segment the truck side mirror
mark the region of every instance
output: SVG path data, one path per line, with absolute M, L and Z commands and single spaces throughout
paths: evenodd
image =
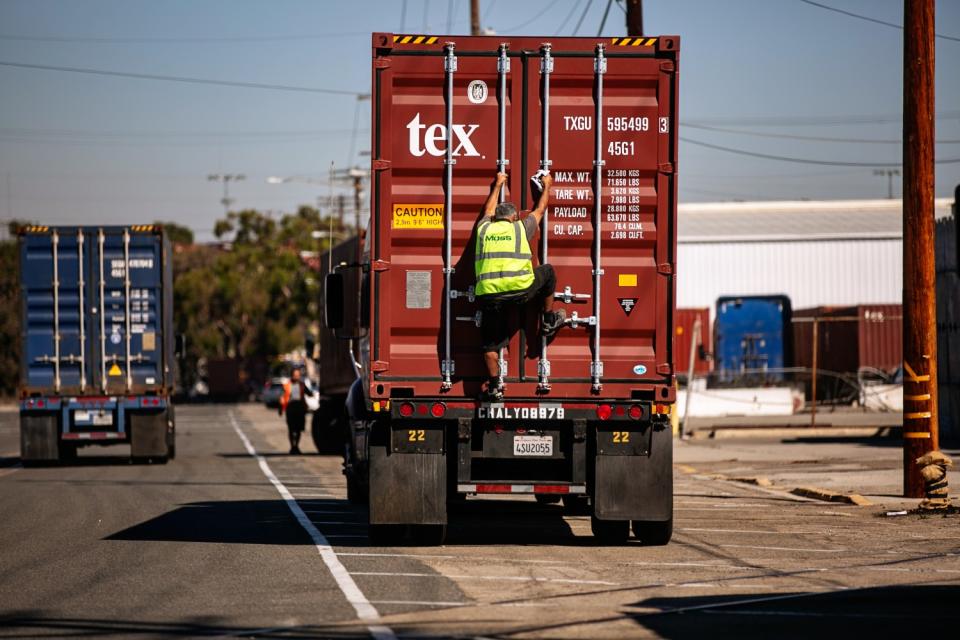
M 334 272 L 326 275 L 324 289 L 324 321 L 327 328 L 334 330 L 343 328 L 344 320 L 344 279 L 342 274 Z

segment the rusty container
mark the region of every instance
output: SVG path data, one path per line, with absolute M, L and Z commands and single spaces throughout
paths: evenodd
M 794 311 L 793 329 L 795 362 L 798 367 L 811 368 L 813 363 L 813 326 L 812 319 L 816 318 L 818 323 L 818 369 L 844 374 L 855 374 L 862 369 L 874 369 L 890 374 L 902 363 L 902 304 L 869 304 L 845 307 L 819 307 Z

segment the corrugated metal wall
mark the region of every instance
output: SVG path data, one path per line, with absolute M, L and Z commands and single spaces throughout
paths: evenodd
M 937 221 L 936 255 L 937 279 L 938 376 L 940 432 L 942 440 L 960 441 L 960 272 L 958 268 L 958 232 L 956 218 L 952 217 Z
M 677 304 L 682 307 L 714 307 L 717 297 L 724 295 L 762 295 L 783 293 L 789 296 L 795 308 L 865 304 L 898 303 L 902 295 L 902 241 L 898 239 L 879 239 L 824 241 L 780 241 L 711 243 L 707 242 L 687 243 L 681 238 L 678 247 L 678 271 Z

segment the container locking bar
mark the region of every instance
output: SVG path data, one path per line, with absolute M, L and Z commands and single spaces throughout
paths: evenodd
M 481 327 L 482 323 L 482 311 L 478 310 L 473 316 L 458 316 L 455 318 L 457 321 L 470 322 L 474 323 L 477 328 Z
M 450 293 L 453 272 L 452 261 L 452 183 L 454 159 L 453 154 L 453 89 L 454 75 L 457 69 L 457 59 L 454 53 L 455 43 L 449 41 L 445 46 L 444 68 L 445 76 L 445 109 L 446 147 L 444 163 L 444 191 L 445 195 L 444 210 L 445 217 L 444 232 L 444 274 L 445 290 Z M 444 332 L 444 357 L 441 364 L 441 372 L 442 376 L 441 391 L 449 391 L 452 387 L 452 377 L 454 373 L 454 362 L 451 351 L 451 328 L 452 322 L 451 297 L 448 293 L 445 297 Z
M 54 358 L 53 362 L 54 368 L 54 388 L 55 392 L 59 393 L 61 384 L 60 369 L 60 351 L 61 343 L 60 324 L 59 291 L 60 284 L 59 279 L 59 235 L 57 231 L 53 230 L 52 235 L 53 279 L 52 283 L 53 293 L 53 324 Z
M 475 302 L 475 290 L 473 285 L 470 285 L 466 291 L 462 291 L 451 289 L 448 296 L 452 299 L 467 298 L 469 302 Z
M 595 135 L 594 176 L 594 199 L 593 214 L 594 240 L 593 299 L 593 339 L 592 360 L 590 366 L 591 385 L 593 393 L 598 393 L 602 390 L 603 363 L 600 356 L 601 309 L 601 278 L 604 272 L 602 268 L 601 253 L 602 219 L 602 173 L 604 164 L 603 157 L 602 123 L 603 119 L 603 77 L 607 68 L 607 61 L 604 55 L 605 49 L 604 44 L 597 44 L 594 68 L 596 81 L 594 129 Z
M 543 42 L 541 49 L 540 69 L 542 82 L 541 141 L 541 157 L 539 168 L 544 171 L 548 171 L 551 164 L 549 153 L 549 118 L 550 96 L 550 76 L 554 68 L 554 61 L 552 55 L 552 44 Z M 547 393 L 551 388 L 549 380 L 551 372 L 551 364 L 548 357 L 548 338 L 544 335 L 541 339 L 541 349 L 538 364 L 538 384 L 537 389 L 539 393 Z M 548 264 L 549 206 L 542 216 L 541 235 L 540 260 L 541 264 Z
M 510 61 L 507 54 L 508 48 L 508 43 L 501 43 L 498 50 L 498 61 L 497 65 L 499 90 L 498 129 L 498 148 L 497 171 L 505 173 L 508 162 L 506 155 L 506 120 L 507 76 L 510 70 Z M 501 348 L 498 353 L 498 368 L 499 376 L 498 385 L 502 387 L 509 368 L 504 356 L 505 349 Z M 498 196 L 500 204 L 505 201 L 505 188 L 501 187 Z M 480 313 L 478 312 L 477 326 L 480 327 Z
M 131 351 L 131 333 L 130 310 L 130 291 L 131 287 L 130 272 L 130 235 L 128 229 L 124 229 L 123 241 L 124 243 L 124 289 L 125 311 L 124 315 L 125 327 L 125 350 L 126 372 L 126 390 L 129 392 L 132 386 Z
M 102 227 L 98 231 L 99 269 L 99 304 L 100 326 L 100 352 L 101 388 L 105 394 L 107 391 L 107 369 L 106 342 L 105 285 L 105 270 L 104 266 L 105 262 L 104 249 L 105 238 Z
M 85 299 L 84 294 L 85 290 L 84 267 L 84 247 L 85 235 L 81 228 L 77 233 L 78 257 L 78 289 L 79 313 L 78 317 L 79 329 L 79 356 L 80 378 L 80 389 L 82 393 L 86 387 L 85 349 L 86 351 L 85 320 L 86 315 L 85 308 Z
M 573 303 L 575 301 L 584 300 L 588 300 L 591 298 L 591 294 L 573 293 L 571 286 L 566 286 L 563 291 L 558 291 L 554 293 L 555 298 L 567 304 Z

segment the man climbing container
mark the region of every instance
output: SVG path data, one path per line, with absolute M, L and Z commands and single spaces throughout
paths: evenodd
M 475 291 L 482 313 L 481 331 L 484 362 L 489 376 L 486 391 L 487 398 L 496 401 L 503 399 L 503 389 L 499 366 L 500 352 L 509 342 L 510 334 L 508 321 L 510 308 L 535 303 L 542 310 L 541 331 L 543 336 L 550 337 L 561 328 L 565 320 L 565 310 L 553 311 L 556 276 L 553 268 L 549 263 L 533 267 L 530 242 L 536 234 L 547 207 L 552 177 L 548 174 L 536 176 L 541 186 L 537 206 L 522 218 L 512 202 L 497 203 L 507 178 L 505 173 L 499 172 L 484 205 L 483 216 L 476 224 Z

